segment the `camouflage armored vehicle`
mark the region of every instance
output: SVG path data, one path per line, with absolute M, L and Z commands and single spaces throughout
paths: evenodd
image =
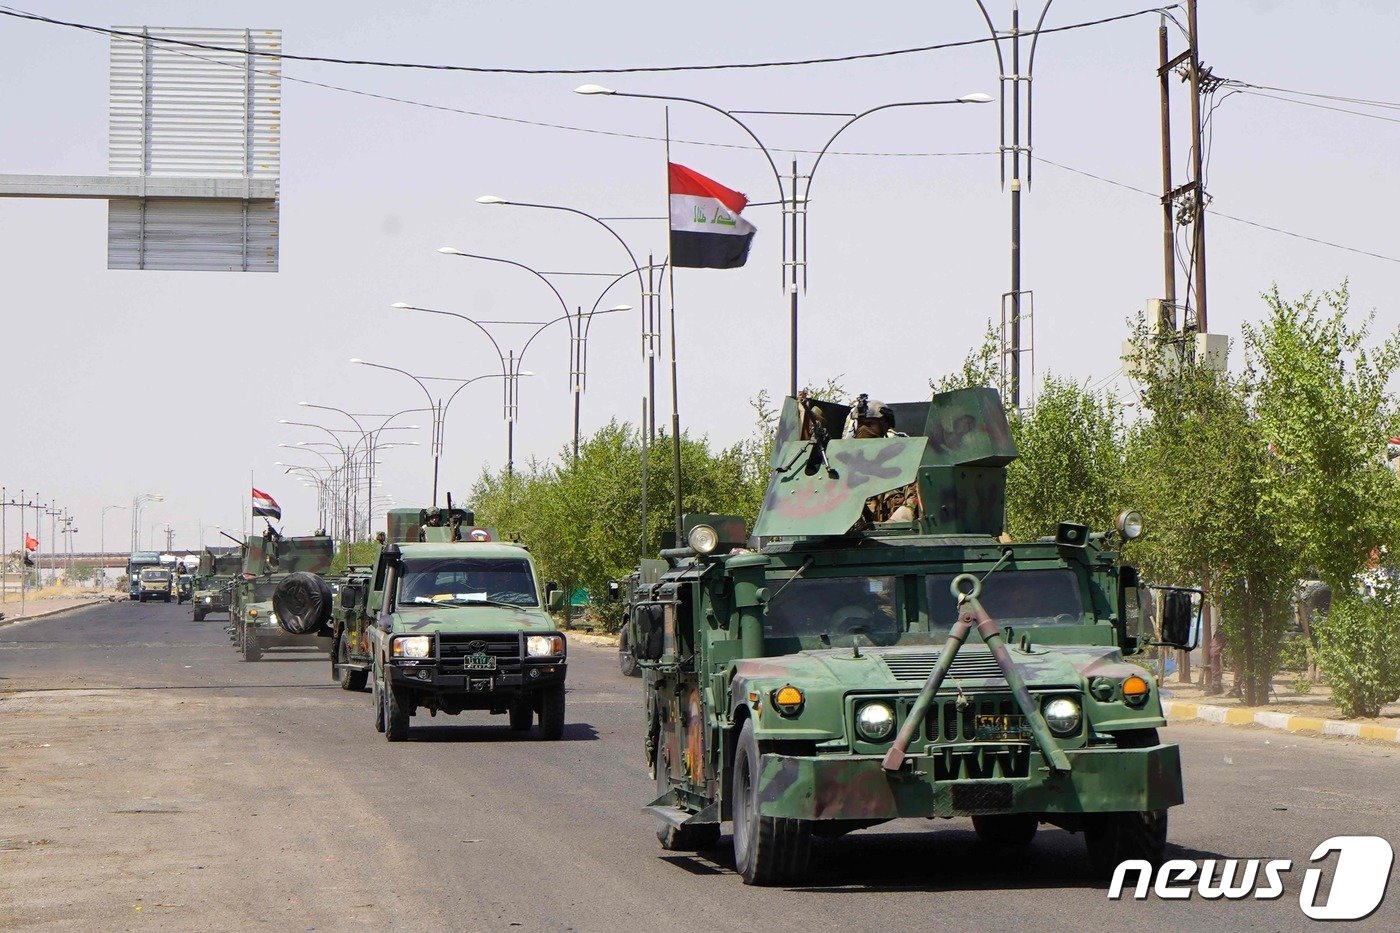
M 162 567 L 154 566 L 142 568 L 138 573 L 137 598 L 140 603 L 158 599 L 167 603 L 171 601 L 173 591 L 176 585 L 175 579 L 171 571 Z
M 230 593 L 233 581 L 242 570 L 242 555 L 238 553 L 217 555 L 206 549 L 201 555 L 193 583 L 191 598 L 194 622 L 202 621 L 210 613 L 228 613 L 230 608 Z
M 644 562 L 628 596 L 631 649 L 643 670 L 647 708 L 645 755 L 656 779 L 658 836 L 667 850 L 702 849 L 716 845 L 722 821 L 732 821 L 735 864 L 747 884 L 794 883 L 807 869 L 812 836 L 836 836 L 899 818 L 970 817 L 979 837 L 1000 845 L 1029 844 L 1042 822 L 1084 834 L 1092 865 L 1102 873 L 1127 858 L 1162 859 L 1169 808 L 1184 801 L 1178 748 L 1157 738 L 1165 723 L 1156 684 L 1142 667 L 1126 661 L 1149 641 L 1140 629 L 1137 572 L 1119 560 L 1116 543 L 1141 531 L 1137 513 L 1124 513 L 1118 530 L 1099 531 L 1063 522 L 1054 537 L 1016 543 L 1003 536 L 1005 467 L 1017 455 L 999 398 L 993 390 L 961 390 L 860 417 L 844 405 L 788 398 L 782 413 L 767 493 L 754 531 L 761 546 L 750 550 L 742 519 L 690 515 L 682 528 L 688 545 Z M 1167 598 L 1164 641 L 1179 645 L 1190 637 L 1190 599 Z
M 458 714 L 470 709 L 508 715 L 511 730 L 524 733 L 538 720 L 540 738 L 556 740 L 562 736 L 565 718 L 566 641 L 547 612 L 562 609 L 562 592 L 547 586 L 542 594 L 529 551 L 517 544 L 499 542 L 493 530 L 474 526 L 472 513 L 450 507 L 446 510 L 394 509 L 387 514 L 388 538 L 371 569 L 348 575 L 341 581 L 331 659 L 333 674 L 345 689 L 362 689 L 368 679 L 374 696 L 375 725 L 391 742 L 407 739 L 410 717 L 420 710 Z
M 242 571 L 233 583 L 230 607 L 230 637 L 245 661 L 259 661 L 266 650 L 302 648 L 326 648 L 330 643 L 332 603 L 329 584 L 321 576 L 330 566 L 334 553 L 334 541 L 326 535 L 285 537 L 269 528 L 263 535 L 249 540 L 244 547 Z

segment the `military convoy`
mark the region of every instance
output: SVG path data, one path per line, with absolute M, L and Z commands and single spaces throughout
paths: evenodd
M 260 661 L 264 651 L 299 648 L 328 649 L 330 644 L 332 599 L 330 584 L 322 576 L 330 567 L 334 553 L 334 541 L 326 535 L 284 537 L 269 526 L 262 536 L 249 539 L 242 548 L 242 569 L 232 585 L 229 610 L 230 622 L 227 631 L 244 661 Z
M 1005 468 L 1017 455 L 998 395 L 975 388 L 869 412 L 808 398 L 785 400 L 771 461 L 771 478 L 755 528 L 756 550 L 738 517 L 687 516 L 685 544 L 644 562 L 626 587 L 629 650 L 643 674 L 646 709 L 645 756 L 656 782 L 655 814 L 662 848 L 693 851 L 716 845 L 722 821 L 732 820 L 735 865 L 747 884 L 793 883 L 804 876 L 814 836 L 835 836 L 898 818 L 971 817 L 978 836 L 998 845 L 1027 845 L 1044 822 L 1084 835 L 1091 862 L 1102 873 L 1128 858 L 1161 861 L 1170 808 L 1183 802 L 1179 749 L 1158 739 L 1165 722 L 1155 680 L 1129 659 L 1154 641 L 1139 610 L 1140 581 L 1114 548 L 1141 531 L 1141 518 L 1125 513 L 1114 531 L 1063 522 L 1054 537 L 1014 543 L 1003 535 Z M 1163 644 L 1188 647 L 1191 600 L 1179 591 L 1164 597 Z
M 332 674 L 347 691 L 372 687 L 375 726 L 390 742 L 407 739 L 411 716 L 420 711 L 454 714 L 473 709 L 508 715 L 511 730 L 527 732 L 537 720 L 541 739 L 558 740 L 564 731 L 567 643 L 548 613 L 562 608 L 562 593 L 552 585 L 541 588 L 530 553 L 520 545 L 500 541 L 493 529 L 474 526 L 472 512 L 450 507 L 446 509 L 392 509 L 387 515 L 388 537 L 372 566 L 353 568 L 341 581 L 332 637 Z

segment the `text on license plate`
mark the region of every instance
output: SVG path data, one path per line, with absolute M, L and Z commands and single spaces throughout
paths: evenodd
M 1030 740 L 1030 732 L 1024 721 L 1024 717 L 1019 715 L 981 715 L 976 717 L 976 729 L 975 740 L 982 741 Z
M 464 657 L 464 668 L 467 670 L 479 671 L 494 670 L 497 668 L 497 659 L 493 656 L 485 652 L 478 652 Z

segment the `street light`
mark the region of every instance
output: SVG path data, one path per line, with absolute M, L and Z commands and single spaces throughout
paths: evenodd
M 100 551 L 105 556 L 105 516 L 108 511 L 113 509 L 126 510 L 128 507 L 121 505 L 108 505 L 101 508 L 100 519 Z
M 504 373 L 494 373 L 481 375 L 464 380 L 447 377 L 436 377 L 418 376 L 400 368 L 378 363 L 369 362 L 359 358 L 351 358 L 350 363 L 401 373 L 414 381 L 427 396 L 433 416 L 431 447 L 433 462 L 432 505 L 436 508 L 438 488 L 440 459 L 443 445 L 445 417 L 448 408 L 462 388 L 478 380 L 488 378 L 508 378 Z M 424 381 L 444 381 L 461 383 L 444 404 L 440 397 L 435 399 Z M 533 376 L 534 372 L 520 371 L 519 376 Z
M 453 247 L 440 247 L 438 252 L 448 255 L 508 264 L 529 272 L 549 287 L 560 304 L 562 316 L 541 325 L 540 330 L 561 319 L 568 322 L 571 340 L 570 382 L 574 411 L 574 458 L 576 462 L 580 397 L 586 377 L 586 343 L 593 316 L 597 314 L 631 310 L 630 306 L 619 305 L 604 312 L 596 310 L 602 294 L 586 316 L 580 306 L 573 315 L 559 291 L 544 273 L 517 261 L 476 254 L 470 254 Z M 584 212 L 572 208 L 530 204 L 520 204 L 522 206 L 561 210 L 593 219 L 606 228 L 623 246 L 630 258 L 632 253 L 625 242 L 606 223 Z M 518 389 L 517 381 L 507 377 L 507 410 L 518 408 L 518 394 L 510 395 Z M 462 316 L 486 333 L 500 355 L 500 346 L 481 323 Z M 517 203 L 487 196 L 485 203 Z M 503 373 L 510 373 L 510 362 L 502 356 Z M 513 472 L 513 457 L 509 457 L 508 471 Z M 634 270 L 640 279 L 640 266 Z M 526 346 L 533 340 L 532 334 Z M 508 445 L 513 448 L 513 441 Z
M 160 494 L 146 493 L 137 495 L 133 498 L 132 515 L 133 526 L 132 535 L 132 551 L 140 551 L 140 533 L 142 517 L 142 507 L 144 503 L 152 501 L 163 501 L 164 496 Z
M 586 211 L 569 206 L 509 200 L 495 195 L 483 195 L 476 199 L 478 204 L 512 206 L 566 212 L 585 218 L 600 226 L 620 244 L 630 259 L 637 279 L 642 306 L 641 313 L 642 334 L 645 358 L 647 363 L 648 394 L 650 418 L 647 430 L 654 435 L 656 392 L 656 374 L 655 370 L 657 330 L 659 319 L 659 292 L 654 282 L 650 284 L 642 278 L 642 269 L 647 268 L 648 280 L 652 280 L 653 263 L 650 256 L 646 268 L 641 265 L 629 245 L 615 229 L 600 217 Z
M 954 99 L 899 102 L 878 106 L 856 114 L 811 114 L 827 116 L 846 116 L 850 117 L 827 141 L 807 175 L 804 195 L 799 199 L 798 187 L 801 177 L 794 157 L 790 179 L 790 193 L 771 153 L 754 131 L 736 115 L 746 111 L 730 111 L 698 99 L 673 95 L 649 94 L 619 91 L 596 84 L 586 84 L 575 88 L 575 93 L 588 96 L 610 96 L 669 101 L 693 104 L 723 115 L 741 128 L 763 153 L 773 173 L 784 215 L 782 224 L 784 281 L 790 297 L 790 395 L 795 398 L 798 391 L 797 364 L 799 266 L 801 270 L 801 287 L 806 288 L 806 193 L 810 188 L 817 164 L 835 139 L 857 121 L 876 112 L 906 107 L 986 103 L 994 99 L 985 93 L 970 93 Z M 801 229 L 798 224 L 799 212 L 802 218 Z
M 502 366 L 502 376 L 505 380 L 506 389 L 503 415 L 507 424 L 507 475 L 513 475 L 513 446 L 514 424 L 518 417 L 518 378 L 526 373 L 519 368 L 529 347 L 544 330 L 560 321 L 569 321 L 571 325 L 571 335 L 574 315 L 568 312 L 566 304 L 564 314 L 539 325 L 526 341 L 518 353 L 514 350 L 502 351 L 499 344 L 482 322 L 460 313 L 411 305 L 403 302 L 396 302 L 391 307 L 453 317 L 474 325 L 486 335 L 496 350 Z M 595 314 L 611 313 L 619 309 L 631 310 L 626 305 L 606 311 L 591 311 L 585 316 L 580 309 L 579 321 L 589 320 Z M 580 353 L 574 355 L 574 365 L 581 371 L 580 360 L 584 359 Z M 472 255 L 451 250 L 452 255 Z M 494 323 L 536 323 L 523 321 L 519 322 L 489 322 Z M 505 260 L 514 265 L 520 264 Z M 439 252 L 449 251 L 445 248 Z

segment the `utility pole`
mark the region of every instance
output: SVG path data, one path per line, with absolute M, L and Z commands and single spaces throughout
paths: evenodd
M 1210 93 L 1219 82 L 1202 66 L 1199 50 L 1197 0 L 1186 0 L 1188 48 L 1173 57 L 1168 57 L 1167 28 L 1163 19 L 1158 36 L 1162 147 L 1164 297 L 1158 319 L 1153 322 L 1156 332 L 1178 344 L 1184 359 L 1195 359 L 1199 340 L 1208 340 L 1205 214 L 1210 198 L 1204 186 L 1202 95 Z M 1181 185 L 1172 187 L 1170 108 L 1170 75 L 1181 68 L 1190 90 L 1190 179 Z M 1202 608 L 1200 640 L 1203 650 L 1202 686 L 1208 695 L 1223 692 L 1221 664 L 1224 646 L 1223 634 L 1214 627 L 1211 601 L 1207 598 Z M 1190 224 L 1192 235 L 1186 287 L 1189 299 L 1178 322 L 1175 277 L 1176 254 L 1173 224 Z M 1190 657 L 1183 651 L 1179 666 L 1179 681 L 1191 682 Z

